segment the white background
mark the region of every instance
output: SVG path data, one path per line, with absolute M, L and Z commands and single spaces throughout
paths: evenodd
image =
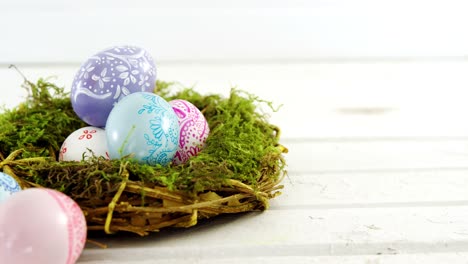
M 106 251 L 88 248 L 80 261 L 87 264 L 119 263 L 169 263 L 281 263 L 285 260 L 296 263 L 463 263 L 468 256 L 468 130 L 467 113 L 468 63 L 467 4 L 463 1 L 440 0 L 428 1 L 367 1 L 363 0 L 307 1 L 217 1 L 213 0 L 193 1 L 62 1 L 2 0 L 0 4 L 0 103 L 12 107 L 24 98 L 26 92 L 20 88 L 21 76 L 7 67 L 14 63 L 31 81 L 41 77 L 56 76 L 56 82 L 69 89 L 74 74 L 85 59 L 106 47 L 122 44 L 136 44 L 150 51 L 157 63 L 159 79 L 179 82 L 205 93 L 213 92 L 227 94 L 233 86 L 247 90 L 283 106 L 270 120 L 283 128 L 283 143 L 291 150 L 287 156 L 289 175 L 283 195 L 272 201 L 272 209 L 264 213 L 216 220 L 212 224 L 178 232 L 167 232 L 144 239 L 106 240 L 112 248 Z

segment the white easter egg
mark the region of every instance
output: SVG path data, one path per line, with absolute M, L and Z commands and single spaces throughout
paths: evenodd
M 98 157 L 102 156 L 109 160 L 109 158 L 107 143 L 106 134 L 105 129 L 89 126 L 78 129 L 68 136 L 62 145 L 60 150 L 59 161 L 79 161 L 86 160 L 94 156 Z

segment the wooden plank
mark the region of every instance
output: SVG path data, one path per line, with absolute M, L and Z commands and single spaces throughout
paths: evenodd
M 361 173 L 363 172 L 345 173 L 303 173 L 291 172 L 283 182 L 284 188 L 281 195 L 271 201 L 271 210 L 281 210 L 291 208 L 357 208 L 361 207 L 370 208 L 405 207 L 425 207 L 437 205 L 453 205 L 468 204 L 468 169 L 457 171 L 441 171 L 433 170 L 421 171 L 377 172 Z
M 468 122 L 463 122 L 468 106 L 465 102 L 465 92 L 468 85 L 468 62 L 452 61 L 447 62 L 395 63 L 369 63 L 323 64 L 319 63 L 291 64 L 278 63 L 256 64 L 170 64 L 160 64 L 158 78 L 170 81 L 174 80 L 188 86 L 196 85 L 195 89 L 203 93 L 215 93 L 228 94 L 231 87 L 236 86 L 283 106 L 279 112 L 272 114 L 271 122 L 282 127 L 284 138 L 313 138 L 426 137 L 463 137 L 468 135 Z M 25 75 L 32 80 L 41 77 L 56 75 L 58 83 L 69 88 L 74 75 L 80 65 L 62 66 L 53 66 L 45 64 L 32 67 L 18 65 Z M 25 95 L 25 91 L 19 87 L 22 81 L 21 76 L 14 71 L 5 67 L 0 69 L 1 90 L 0 104 L 5 104 L 9 107 L 16 105 Z
M 86 249 L 79 263 L 97 263 L 101 260 L 114 260 L 125 262 L 153 259 L 164 260 L 182 260 L 189 257 L 197 259 L 220 259 L 231 258 L 246 259 L 260 257 L 300 257 L 304 259 L 319 256 L 336 256 L 422 254 L 426 253 L 441 254 L 465 252 L 468 245 L 468 206 L 445 206 L 397 208 L 360 208 L 277 210 L 214 219 L 211 223 L 184 230 L 163 232 L 149 237 L 105 238 L 99 240 L 111 246 L 108 250 Z
M 165 61 L 184 60 L 189 61 L 212 60 L 255 60 L 288 59 L 299 60 L 321 58 L 404 57 L 465 56 L 468 52 L 468 37 L 461 33 L 468 20 L 465 14 L 466 4 L 462 1 L 383 1 L 375 2 L 363 0 L 350 1 L 342 0 L 328 2 L 320 1 L 244 1 L 234 4 L 221 4 L 217 1 L 212 0 L 194 4 L 187 0 L 167 4 L 162 1 L 143 1 L 136 5 L 127 1 L 93 1 L 89 0 L 66 4 L 56 0 L 48 0 L 40 4 L 30 0 L 11 2 L 3 0 L 0 4 L 0 23 L 5 26 L 2 30 L 2 48 L 0 52 L 0 63 L 39 62 L 77 62 L 101 49 L 119 43 L 133 43 L 147 48 L 158 58 Z
M 457 252 L 453 253 L 444 253 L 430 254 L 426 253 L 414 254 L 377 255 L 336 256 L 316 256 L 312 257 L 304 256 L 290 256 L 284 257 L 272 256 L 254 257 L 244 258 L 240 257 L 208 259 L 199 257 L 192 257 L 188 256 L 184 258 L 183 263 L 212 264 L 236 264 L 240 263 L 249 264 L 282 264 L 286 263 L 305 264 L 326 264 L 331 263 L 352 264 L 356 263 L 375 264 L 406 263 L 415 263 L 438 264 L 442 263 L 465 264 L 468 257 L 468 253 L 464 252 Z M 138 264 L 152 264 L 156 262 L 162 264 L 170 264 L 181 263 L 181 259 L 161 259 L 158 256 L 151 259 L 126 260 L 124 263 L 118 260 L 106 260 L 102 259 L 94 261 L 83 261 L 78 263 L 95 264 L 110 264 L 115 263 Z
M 312 141 L 284 141 L 284 144 L 289 148 L 289 152 L 286 156 L 289 171 L 301 173 L 312 173 L 317 174 L 363 172 L 367 173 L 392 172 L 431 171 L 441 171 L 467 169 L 468 165 L 466 158 L 468 154 L 468 140 L 419 140 L 415 139 L 403 140 L 367 140 L 334 140 L 326 141 L 322 140 Z

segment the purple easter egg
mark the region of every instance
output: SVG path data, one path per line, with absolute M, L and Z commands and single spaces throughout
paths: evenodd
M 85 122 L 92 126 L 101 127 L 105 126 L 109 114 L 115 104 L 127 95 L 136 92 L 153 92 L 156 79 L 156 67 L 152 58 L 148 52 L 141 48 L 133 46 L 116 46 L 100 52 L 91 57 L 84 62 L 76 74 L 72 84 L 71 93 L 71 103 L 76 114 Z
M 179 146 L 173 160 L 175 164 L 182 164 L 188 161 L 190 157 L 195 156 L 202 150 L 204 146 L 210 131 L 208 123 L 201 111 L 194 105 L 186 100 L 177 99 L 169 102 L 177 116 L 180 129 Z

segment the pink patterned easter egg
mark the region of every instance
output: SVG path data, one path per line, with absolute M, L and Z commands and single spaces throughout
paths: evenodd
M 33 188 L 16 193 L 3 203 L 0 208 L 0 257 L 1 263 L 24 264 L 28 263 L 41 264 L 75 264 L 85 245 L 87 230 L 85 218 L 79 206 L 69 197 L 55 190 L 40 188 Z
M 198 108 L 186 100 L 177 99 L 169 102 L 171 105 L 178 118 L 180 130 L 179 147 L 173 160 L 177 164 L 182 164 L 188 161 L 190 157 L 197 155 L 203 148 L 210 131 L 209 126 L 204 116 Z

